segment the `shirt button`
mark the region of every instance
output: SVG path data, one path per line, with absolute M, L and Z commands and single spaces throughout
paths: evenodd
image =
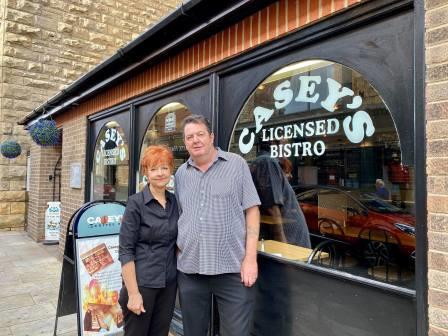
M 205 203 L 201 203 L 200 206 L 202 207 L 204 204 Z
M 199 218 L 202 222 L 203 218 L 202 217 Z

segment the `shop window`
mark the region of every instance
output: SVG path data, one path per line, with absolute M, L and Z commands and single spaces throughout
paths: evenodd
M 186 106 L 177 102 L 173 102 L 163 106 L 155 115 L 150 123 L 145 134 L 140 152 L 140 158 L 147 147 L 151 145 L 160 144 L 168 146 L 173 151 L 175 163 L 175 170 L 188 159 L 189 155 L 184 145 L 183 139 L 182 120 L 192 114 Z M 147 182 L 146 176 L 142 176 L 139 170 L 137 174 L 138 178 L 137 191 L 141 190 Z M 174 178 L 173 176 L 168 188 L 170 189 L 174 188 Z
M 310 60 L 289 65 L 272 74 L 261 83 L 246 101 L 235 124 L 228 149 L 243 156 L 249 164 L 261 201 L 261 223 L 259 249 L 264 253 L 296 262 L 307 262 L 368 278 L 410 288 L 414 286 L 415 229 L 414 202 L 414 167 L 402 163 L 399 137 L 389 110 L 376 90 L 361 74 L 343 65 L 321 60 Z
M 124 131 L 116 121 L 110 121 L 101 130 L 97 139 L 94 154 L 94 162 L 92 174 L 92 200 L 115 200 L 126 201 L 128 197 L 129 165 L 129 153 L 127 140 L 125 136 Z

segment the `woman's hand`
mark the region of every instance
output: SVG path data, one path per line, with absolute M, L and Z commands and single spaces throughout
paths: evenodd
M 134 314 L 139 315 L 146 312 L 144 308 L 143 301 L 141 294 L 138 292 L 134 294 L 129 294 L 127 308 L 134 313 Z

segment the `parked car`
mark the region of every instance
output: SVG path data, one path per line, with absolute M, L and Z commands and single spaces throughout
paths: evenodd
M 411 214 L 372 193 L 332 187 L 314 186 L 310 187 L 295 187 L 297 199 L 305 216 L 309 230 L 311 235 L 341 242 L 360 252 L 366 262 L 372 266 L 389 262 L 393 259 L 412 260 L 415 250 L 415 217 Z

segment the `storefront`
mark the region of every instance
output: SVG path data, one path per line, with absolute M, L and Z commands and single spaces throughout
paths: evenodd
M 140 49 L 141 62 L 116 83 L 111 79 L 125 69 L 103 73 L 110 83 L 79 102 L 81 106 L 98 96 L 104 103 L 84 108 L 74 107 L 58 110 L 52 115 L 64 129 L 68 122 L 80 117 L 86 118 L 85 200 L 107 199 L 124 201 L 147 182 L 139 171 L 139 157 L 149 144 L 165 144 L 174 150 L 176 169 L 189 157 L 183 144 L 181 121 L 190 114 L 201 114 L 211 119 L 218 147 L 242 155 L 247 161 L 262 202 L 259 253 L 260 273 L 253 335 L 426 335 L 426 248 L 424 244 L 426 225 L 425 208 L 417 206 L 417 199 L 424 200 L 425 189 L 416 181 L 423 173 L 424 152 L 415 145 L 422 136 L 415 125 L 420 121 L 417 109 L 420 97 L 415 84 L 421 75 L 415 65 L 420 56 L 416 51 L 416 8 L 413 1 L 316 1 L 317 7 L 313 9 L 314 1 L 281 1 L 246 4 L 219 12 L 195 37 L 174 45 L 163 54 L 172 60 L 157 70 L 162 58 L 155 58 L 150 66 L 141 60 L 150 59 L 151 51 L 144 52 L 145 40 L 134 47 Z M 120 87 L 134 93 L 118 100 Z M 79 97 L 88 90 L 80 84 Z M 242 17 L 233 16 L 240 8 Z

